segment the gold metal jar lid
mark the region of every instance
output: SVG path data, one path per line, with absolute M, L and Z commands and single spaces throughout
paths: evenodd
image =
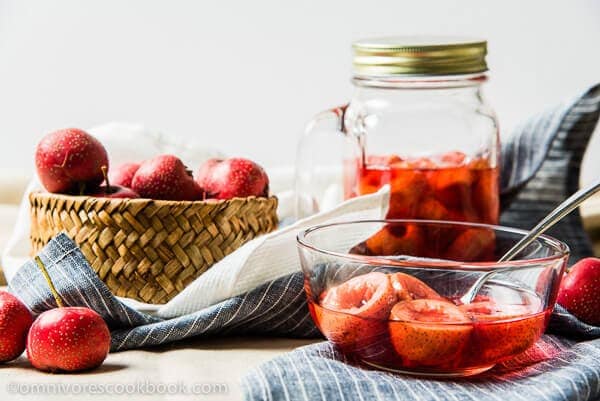
M 485 58 L 487 51 L 487 42 L 484 40 L 462 37 L 426 36 L 400 36 L 398 37 L 385 37 L 360 40 L 353 44 L 354 55 L 353 64 L 355 74 L 360 75 L 378 76 L 399 75 L 447 75 L 480 73 L 488 70 Z

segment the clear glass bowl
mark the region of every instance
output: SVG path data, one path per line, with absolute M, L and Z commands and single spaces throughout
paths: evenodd
M 466 376 L 480 373 L 507 359 L 525 351 L 537 341 L 546 328 L 568 258 L 568 246 L 554 238 L 542 236 L 530 245 L 512 261 L 500 263 L 494 262 L 526 233 L 522 230 L 481 224 L 418 220 L 380 220 L 345 222 L 313 227 L 299 234 L 297 239 L 310 312 L 321 333 L 345 353 L 377 368 L 405 373 L 429 376 Z M 489 279 L 471 304 L 462 305 L 459 299 L 481 274 L 489 271 L 514 266 L 510 271 L 500 272 Z

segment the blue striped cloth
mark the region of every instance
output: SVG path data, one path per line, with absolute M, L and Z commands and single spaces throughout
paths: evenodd
M 558 204 L 578 189 L 582 158 L 600 117 L 600 85 L 595 85 L 577 97 L 554 107 L 529 119 L 519 126 L 509 140 L 504 143 L 502 148 L 501 201 L 502 208 L 501 223 L 507 226 L 529 229 Z M 571 262 L 592 254 L 592 246 L 582 226 L 579 213 L 572 213 L 547 232 L 549 234 L 567 242 L 571 250 Z
M 557 335 L 546 335 L 532 350 L 480 377 L 466 381 L 440 381 L 408 378 L 368 369 L 342 355 L 325 342 L 302 348 L 266 363 L 249 372 L 243 382 L 246 398 L 260 400 L 368 400 L 372 399 L 477 400 L 545 399 L 550 400 L 595 399 L 600 393 L 600 340 L 589 340 L 600 336 L 600 328 L 587 326 L 558 306 L 549 329 Z M 110 326 L 112 337 L 111 352 L 153 346 L 195 336 L 238 335 L 252 334 L 294 337 L 319 337 L 318 332 L 309 315 L 303 290 L 303 278 L 299 272 L 264 284 L 245 294 L 228 299 L 194 313 L 169 319 L 161 319 L 132 309 L 113 296 L 93 271 L 75 244 L 62 233 L 53 239 L 39 254 L 64 302 L 70 306 L 88 306 L 101 314 Z M 502 179 L 503 225 L 531 227 L 539 217 L 576 189 L 581 158 L 599 116 L 600 104 L 600 85 L 590 89 L 575 99 L 535 118 L 525 125 L 504 146 Z M 34 261 L 29 261 L 11 278 L 10 287 L 36 314 L 57 306 L 43 276 Z M 555 234 L 570 244 L 575 259 L 592 254 L 578 216 L 573 215 L 555 228 Z
M 324 400 L 328 401 L 379 400 L 455 401 L 460 400 L 483 401 L 544 400 L 548 401 L 567 400 L 596 400 L 600 393 L 600 340 L 576 343 L 554 335 L 546 335 L 529 350 L 506 363 L 496 366 L 493 370 L 472 378 L 451 380 L 440 380 L 410 377 L 374 370 L 344 355 L 329 343 L 325 342 L 299 348 L 288 354 L 274 359 L 262 365 L 246 376 L 243 384 L 247 400 Z
M 111 352 L 158 345 L 200 335 L 231 334 L 254 334 L 297 337 L 317 337 L 318 333 L 309 316 L 303 291 L 303 277 L 298 273 L 270 282 L 243 295 L 231 298 L 194 313 L 170 319 L 160 319 L 133 309 L 116 298 L 94 272 L 77 246 L 66 234 L 59 234 L 38 254 L 66 306 L 87 306 L 98 312 L 106 321 L 111 329 Z M 9 284 L 10 288 L 36 314 L 57 306 L 43 275 L 33 260 L 22 266 Z

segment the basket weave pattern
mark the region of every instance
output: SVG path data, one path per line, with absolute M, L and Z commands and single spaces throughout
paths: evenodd
M 64 231 L 77 243 L 94 270 L 115 295 L 132 298 L 144 302 L 157 304 L 167 302 L 212 265 L 254 237 L 274 230 L 277 225 L 277 198 L 237 198 L 221 201 L 166 201 L 143 199 L 114 199 L 33 192 L 30 196 L 31 238 L 32 252 L 36 253 L 54 236 Z

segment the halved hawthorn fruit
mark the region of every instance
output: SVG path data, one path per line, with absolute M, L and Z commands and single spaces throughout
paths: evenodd
M 399 302 L 392 308 L 389 325 L 391 343 L 398 355 L 402 357 L 407 365 L 423 365 L 427 366 L 451 364 L 454 359 L 458 358 L 469 340 L 472 329 L 471 321 L 466 314 L 451 302 L 431 299 L 418 299 L 416 300 Z
M 443 204 L 434 198 L 428 198 L 423 200 L 418 207 L 417 215 L 415 216 L 419 219 L 440 220 L 452 220 L 453 215 L 451 213 Z
M 461 210 L 472 207 L 472 199 L 474 175 L 470 169 L 466 167 L 450 167 L 433 171 L 429 175 L 429 182 L 434 191 L 436 198 L 449 208 Z
M 434 290 L 422 281 L 410 275 L 403 273 L 395 273 L 390 275 L 390 280 L 393 288 L 399 301 L 403 301 L 427 298 L 429 299 L 445 301 L 445 299 Z
M 513 319 L 530 315 L 540 311 L 541 307 L 540 301 L 535 299 L 529 304 L 500 304 L 496 302 L 491 298 L 487 296 L 478 296 L 469 304 L 465 304 L 459 305 L 459 308 L 469 316 L 472 320 L 485 322 L 492 321 Z
M 474 330 L 472 336 L 471 346 L 472 350 L 464 354 L 471 355 L 479 362 L 494 363 L 528 350 L 541 335 L 545 327 L 545 313 L 536 313 L 541 311 L 541 303 L 534 301 L 530 304 L 498 304 L 492 300 L 487 300 L 458 306 L 462 311 L 466 313 L 473 322 Z
M 478 179 L 474 185 L 473 194 L 473 202 L 475 207 L 481 214 L 481 219 L 480 221 L 488 223 L 497 223 L 500 205 L 499 204 L 499 198 L 497 195 L 499 192 L 499 178 L 497 169 L 492 169 L 479 172 Z
M 393 155 L 386 156 L 368 156 L 365 168 L 357 165 L 357 182 L 358 194 L 367 194 L 376 192 L 384 185 L 389 183 L 392 175 L 391 170 L 391 166 L 397 164 L 402 164 L 403 160 L 399 156 Z
M 343 283 L 328 289 L 321 296 L 320 304 L 322 309 L 315 308 L 316 320 L 320 329 L 328 339 L 346 351 L 359 352 L 364 355 L 375 353 L 382 347 L 383 342 L 387 340 L 387 320 L 391 309 L 397 299 L 388 275 L 378 272 L 372 272 L 367 274 L 355 277 Z
M 362 195 L 367 194 L 373 193 L 377 191 L 384 185 L 389 183 L 391 174 L 389 169 L 383 168 L 375 168 L 363 169 L 361 167 L 358 171 L 357 185 L 358 193 Z
M 388 275 L 380 272 L 371 272 L 366 274 L 354 277 L 336 286 L 330 288 L 321 294 L 321 305 L 326 308 L 347 313 L 361 317 L 377 319 L 386 319 L 396 299 L 390 280 Z
M 382 256 L 405 255 L 420 256 L 425 245 L 424 238 L 419 227 L 415 224 L 396 224 L 392 223 L 387 225 L 366 240 L 350 249 L 350 253 L 373 256 L 377 255 Z
M 393 165 L 404 163 L 404 159 L 397 155 L 387 155 L 383 156 L 373 155 L 368 155 L 366 161 L 366 163 L 370 168 L 375 167 L 390 167 Z
M 450 151 L 452 152 L 447 152 L 439 156 L 439 164 L 444 167 L 454 167 L 459 166 L 464 164 L 467 159 L 467 157 L 465 153 L 458 151 Z
M 444 256 L 445 259 L 459 261 L 471 261 L 476 262 L 493 260 L 495 247 L 495 232 L 491 229 L 483 228 L 465 228 L 456 238 L 448 248 Z
M 389 208 L 387 218 L 414 218 L 417 212 L 422 199 L 427 198 L 427 195 L 430 190 L 427 181 L 426 174 L 418 170 L 410 169 L 391 169 L 389 181 L 391 189 Z

